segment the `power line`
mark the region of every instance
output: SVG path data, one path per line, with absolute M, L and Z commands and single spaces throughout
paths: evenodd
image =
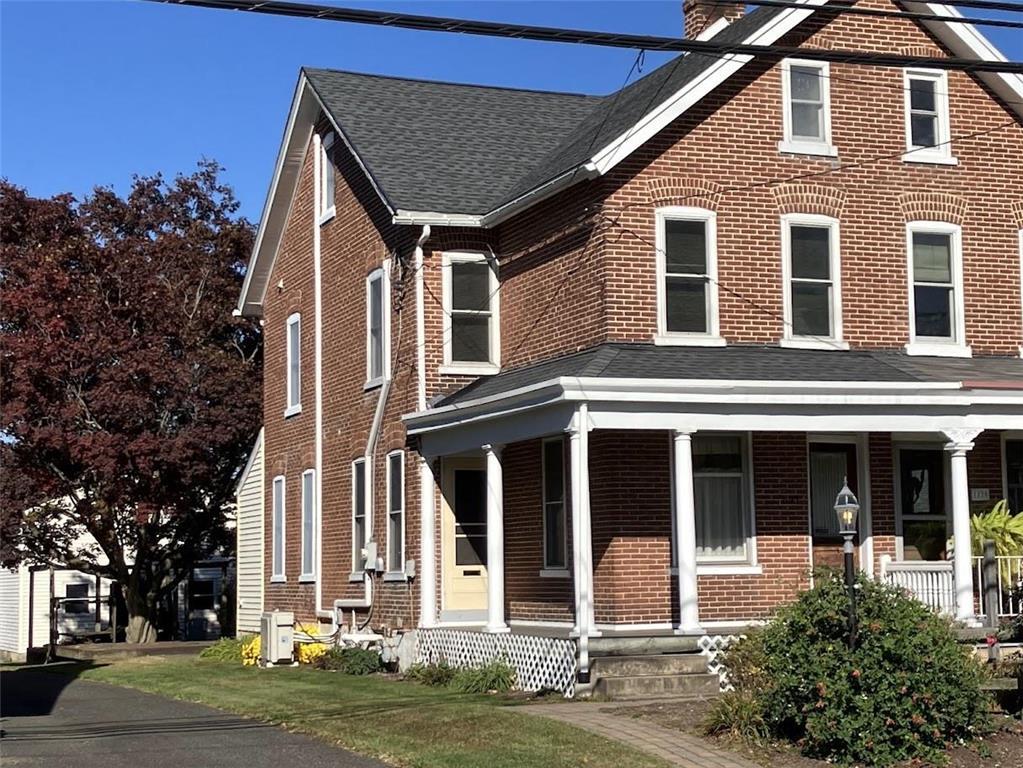
M 922 57 L 859 51 L 811 49 L 794 46 L 757 45 L 638 35 L 416 15 L 300 3 L 253 0 L 143 0 L 151 2 L 212 8 L 419 30 L 479 35 L 493 37 L 664 51 L 695 52 L 742 56 L 784 58 L 788 57 L 899 68 L 920 67 L 959 71 L 1023 74 L 1023 62 L 985 60 L 957 57 Z M 822 6 L 805 6 L 810 14 L 820 10 Z
M 939 14 L 897 10 L 889 10 L 840 4 L 820 6 L 818 12 L 823 15 L 829 14 L 838 15 L 858 15 L 874 17 L 904 19 L 916 21 L 940 21 L 945 23 L 1023 29 L 1023 21 L 984 18 L 948 16 Z M 745 0 L 747 5 L 781 8 L 805 9 L 807 6 L 794 0 Z M 735 5 L 727 0 L 697 0 L 697 4 L 718 7 Z M 1019 12 L 1023 13 L 1023 4 L 1019 4 Z M 962 5 L 962 3 L 951 1 L 956 5 Z

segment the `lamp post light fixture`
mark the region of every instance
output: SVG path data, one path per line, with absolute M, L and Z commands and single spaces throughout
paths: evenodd
M 856 534 L 856 524 L 860 506 L 856 497 L 849 487 L 847 478 L 844 478 L 843 486 L 836 499 L 834 507 L 838 520 L 840 533 L 843 539 L 843 553 L 845 577 L 845 581 L 849 597 L 849 642 L 850 648 L 855 647 L 857 630 L 855 587 L 855 572 L 853 558 L 853 540 Z

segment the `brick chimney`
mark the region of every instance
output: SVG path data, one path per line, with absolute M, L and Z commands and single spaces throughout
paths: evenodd
M 737 2 L 719 2 L 719 0 L 683 0 L 684 30 L 684 36 L 688 39 L 695 39 L 721 18 L 725 18 L 731 23 L 742 17 L 745 11 L 745 3 Z

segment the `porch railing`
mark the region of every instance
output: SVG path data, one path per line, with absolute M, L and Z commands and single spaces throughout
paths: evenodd
M 954 615 L 956 606 L 953 564 L 949 561 L 896 561 L 886 554 L 880 558 L 879 580 L 904 589 L 933 610 L 946 615 Z M 997 575 L 997 603 L 994 607 L 997 617 L 1008 617 L 1018 615 L 1023 609 L 1023 603 L 1020 599 L 1019 587 L 1023 584 L 1023 556 L 997 556 L 995 571 Z M 974 593 L 979 615 L 987 616 L 989 610 L 985 578 L 983 556 L 975 556 L 974 560 Z

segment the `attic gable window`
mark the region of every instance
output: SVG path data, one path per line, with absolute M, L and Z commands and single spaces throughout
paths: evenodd
M 828 62 L 796 60 L 785 60 L 781 66 L 783 101 L 783 139 L 779 144 L 779 151 L 787 153 L 826 156 L 837 156 L 837 149 L 832 145 L 830 103 L 830 74 Z
M 956 164 L 956 159 L 951 155 L 947 72 L 934 70 L 906 70 L 904 74 L 906 151 L 902 159 L 906 162 Z
M 335 168 L 332 158 L 332 151 L 335 141 L 333 133 L 327 133 L 321 141 L 318 160 L 319 170 L 319 199 L 318 210 L 320 223 L 322 224 L 334 217 L 336 212 L 335 204 L 336 182 Z
M 722 345 L 724 341 L 719 337 L 716 243 L 716 214 L 703 208 L 671 207 L 656 210 L 656 252 L 658 327 L 655 343 L 664 344 Z

